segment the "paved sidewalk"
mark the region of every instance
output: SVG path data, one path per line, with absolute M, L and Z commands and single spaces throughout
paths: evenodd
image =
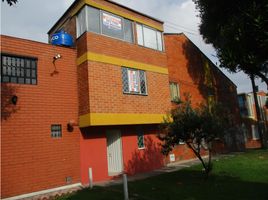
M 131 176 L 128 177 L 128 182 L 145 179 L 151 177 L 159 175 L 164 173 L 168 173 L 172 172 L 186 168 L 190 167 L 194 165 L 200 164 L 200 163 L 199 159 L 193 159 L 189 160 L 186 160 L 170 163 L 166 166 L 162 167 L 164 168 L 159 169 L 149 172 L 138 174 Z M 104 187 L 118 184 L 122 184 L 122 178 L 118 177 L 119 178 L 115 180 L 111 180 L 103 182 L 94 183 L 94 186 L 100 186 Z M 206 156 L 202 157 L 206 159 L 209 156 Z M 215 157 L 212 159 L 217 159 L 218 157 L 219 156 Z

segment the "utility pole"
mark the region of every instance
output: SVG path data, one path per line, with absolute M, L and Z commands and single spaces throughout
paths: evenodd
M 260 137 L 262 148 L 266 148 L 267 145 L 265 139 L 264 135 L 264 131 L 261 117 L 261 113 L 259 105 L 257 96 L 257 92 L 258 92 L 256 87 L 254 75 L 250 75 L 251 83 L 252 83 L 253 93 L 255 104 L 256 113 L 257 117 L 258 130 Z

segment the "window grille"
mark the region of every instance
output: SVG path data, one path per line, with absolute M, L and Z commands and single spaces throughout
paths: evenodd
M 133 94 L 147 95 L 147 94 L 146 72 L 141 70 L 134 69 L 123 67 L 122 68 L 122 73 L 123 91 L 124 93 Z
M 29 84 L 36 85 L 37 83 L 37 59 L 33 58 L 29 58 L 16 56 L 2 54 L 1 57 L 1 82 L 8 83 L 25 84 Z
M 145 148 L 144 140 L 144 136 L 143 132 L 139 132 L 137 135 L 138 148 L 141 149 Z
M 54 138 L 61 138 L 62 136 L 62 126 L 58 124 L 55 124 L 51 125 L 51 137 Z

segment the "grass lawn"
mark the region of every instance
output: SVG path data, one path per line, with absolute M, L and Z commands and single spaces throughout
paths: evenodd
M 210 178 L 206 181 L 204 174 L 202 174 L 200 165 L 170 173 L 166 173 L 161 175 L 129 183 L 129 188 L 130 200 L 171 200 L 175 199 L 182 200 L 195 200 L 199 199 L 212 200 L 241 200 L 268 200 L 268 150 L 255 150 L 233 156 L 227 156 L 213 162 L 213 172 Z M 102 187 L 95 187 L 93 190 L 85 189 L 69 196 L 61 197 L 60 200 L 118 200 L 124 200 L 123 196 L 122 185 L 113 186 L 104 188 Z

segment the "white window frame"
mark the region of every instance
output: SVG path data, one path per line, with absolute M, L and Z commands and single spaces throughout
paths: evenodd
M 100 29 L 100 33 L 97 33 L 93 31 L 90 31 L 88 25 L 88 11 L 87 7 L 89 7 L 96 8 L 94 7 L 87 5 L 81 9 L 76 17 L 76 35 L 78 39 L 84 32 L 90 32 L 104 36 L 119 40 L 133 44 L 134 44 L 135 40 L 134 28 L 133 21 L 130 19 L 125 18 L 115 14 L 97 8 L 95 9 L 98 9 L 100 13 L 99 14 L 100 19 L 99 23 Z M 122 23 L 123 39 L 122 38 L 114 37 L 110 35 L 105 34 L 104 35 L 102 26 L 103 22 L 103 13 L 116 17 L 121 19 Z M 125 19 L 129 21 L 131 21 L 132 35 L 132 41 L 127 41 L 125 37 Z M 86 29 L 87 30 L 82 33 L 80 33 L 80 23 L 78 19 L 78 15 L 83 11 L 84 8 L 85 10 L 85 18 L 86 26 L 85 24 Z
M 163 32 L 160 31 L 151 27 L 144 25 L 145 24 L 136 23 L 136 33 L 137 31 L 137 26 L 140 26 L 142 30 L 142 40 L 143 44 L 139 44 L 138 42 L 139 38 L 138 37 L 138 33 L 137 36 L 137 44 L 140 46 L 142 46 L 147 48 L 156 50 L 162 52 L 164 51 L 164 47 Z M 153 48 L 146 46 L 145 46 L 144 31 L 144 27 L 152 30 L 155 31 L 156 39 L 156 44 L 157 48 Z M 158 31 L 161 35 L 161 43 L 162 47 L 160 49 L 159 46 L 157 33 Z
M 180 91 L 179 84 L 176 82 L 171 82 L 169 83 L 170 91 L 171 101 L 174 102 L 179 99 L 180 99 Z M 173 95 L 172 85 L 175 85 L 177 90 L 177 96 L 175 95 Z
M 248 94 L 250 95 L 247 95 L 247 102 L 248 112 L 249 110 L 248 115 L 250 118 L 254 118 L 253 102 L 253 99 L 252 94 Z

